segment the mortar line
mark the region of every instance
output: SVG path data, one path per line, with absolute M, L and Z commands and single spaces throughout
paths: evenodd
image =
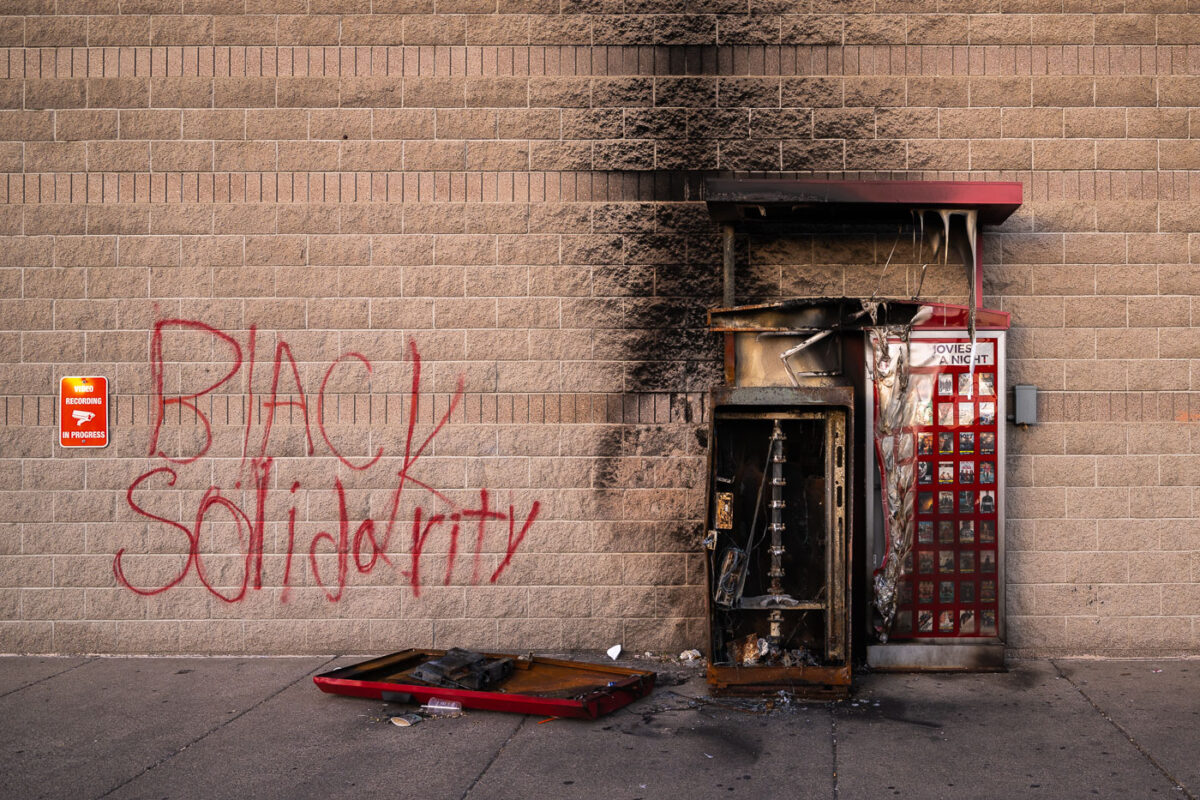
M 1161 773 L 1189 800 L 1197 800 L 1197 797 L 1193 794 L 1158 761 L 1146 748 L 1142 746 L 1128 730 L 1114 719 L 1106 712 L 1069 676 L 1061 669 L 1055 660 L 1051 659 L 1050 662 L 1060 677 L 1068 681 L 1093 708 L 1104 719 L 1123 735 L 1134 748 Z
M 97 658 L 93 657 L 60 671 L 31 682 L 6 692 L 0 693 L 0 698 L 2 698 L 52 679 L 72 671 L 97 660 Z
M 508 745 L 523 727 L 528 719 L 528 715 L 523 715 L 520 721 L 501 745 L 496 752 L 464 792 L 460 800 L 466 800 L 479 782 L 497 760 Z
M 111 795 L 115 792 L 172 759 L 190 747 L 196 744 L 269 701 L 296 684 L 335 661 L 340 656 L 332 656 L 324 662 L 274 691 L 236 715 L 222 721 L 216 725 L 130 777 L 101 794 L 97 796 L 96 800 L 100 800 Z

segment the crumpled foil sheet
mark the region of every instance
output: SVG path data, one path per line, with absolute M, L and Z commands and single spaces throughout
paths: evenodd
M 883 562 L 873 575 L 874 604 L 880 616 L 876 628 L 880 641 L 886 642 L 895 618 L 897 602 L 897 587 L 903 567 L 912 547 L 914 523 L 916 449 L 913 430 L 915 403 L 910 387 L 909 338 L 911 331 L 909 326 L 872 327 L 868 331 L 871 347 L 871 375 L 876 391 L 874 441 L 881 474 L 883 517 L 886 544 Z M 899 337 L 903 346 L 891 349 L 887 341 Z
M 915 499 L 915 437 L 913 427 L 916 411 L 916 398 L 910 387 L 909 343 L 913 324 L 919 319 L 919 313 L 909 325 L 875 326 L 868 329 L 871 347 L 870 369 L 876 392 L 875 444 L 882 482 L 883 521 L 886 544 L 883 562 L 873 575 L 874 604 L 879 614 L 876 630 L 880 641 L 886 643 L 895 619 L 898 583 L 912 547 L 914 528 L 913 510 Z M 971 209 L 942 208 L 914 211 L 914 246 L 918 247 L 917 260 L 921 262 L 926 238 L 931 246 L 931 258 L 947 264 L 951 248 L 951 221 L 956 215 L 963 218 L 966 237 L 964 260 L 968 284 L 968 331 L 971 344 L 969 363 L 970 386 L 974 386 L 976 338 L 975 265 L 978 252 L 978 211 Z M 881 302 L 864 301 L 864 308 L 875 323 Z M 926 233 L 926 214 L 940 220 L 940 230 L 933 227 Z M 901 348 L 889 349 L 888 340 L 900 339 Z M 914 298 L 920 295 L 924 280 L 924 270 Z

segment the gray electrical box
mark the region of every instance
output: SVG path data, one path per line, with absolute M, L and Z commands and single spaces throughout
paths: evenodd
M 1024 425 L 1037 424 L 1037 389 L 1035 385 L 1019 384 L 1014 386 L 1014 413 L 1013 420 L 1015 424 Z

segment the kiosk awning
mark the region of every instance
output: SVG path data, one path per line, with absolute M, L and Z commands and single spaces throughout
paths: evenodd
M 804 179 L 760 179 L 714 178 L 706 181 L 706 201 L 710 214 L 715 221 L 726 223 L 769 221 L 867 223 L 912 222 L 912 210 L 950 208 L 977 211 L 979 224 L 996 225 L 1007 219 L 1022 203 L 1022 184 L 1018 182 L 943 181 L 843 181 Z

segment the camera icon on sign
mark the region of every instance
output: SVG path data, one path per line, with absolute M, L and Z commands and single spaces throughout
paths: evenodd
M 77 426 L 81 426 L 95 418 L 96 414 L 92 412 L 80 410 L 74 410 L 72 413 L 72 418 L 75 419 Z

